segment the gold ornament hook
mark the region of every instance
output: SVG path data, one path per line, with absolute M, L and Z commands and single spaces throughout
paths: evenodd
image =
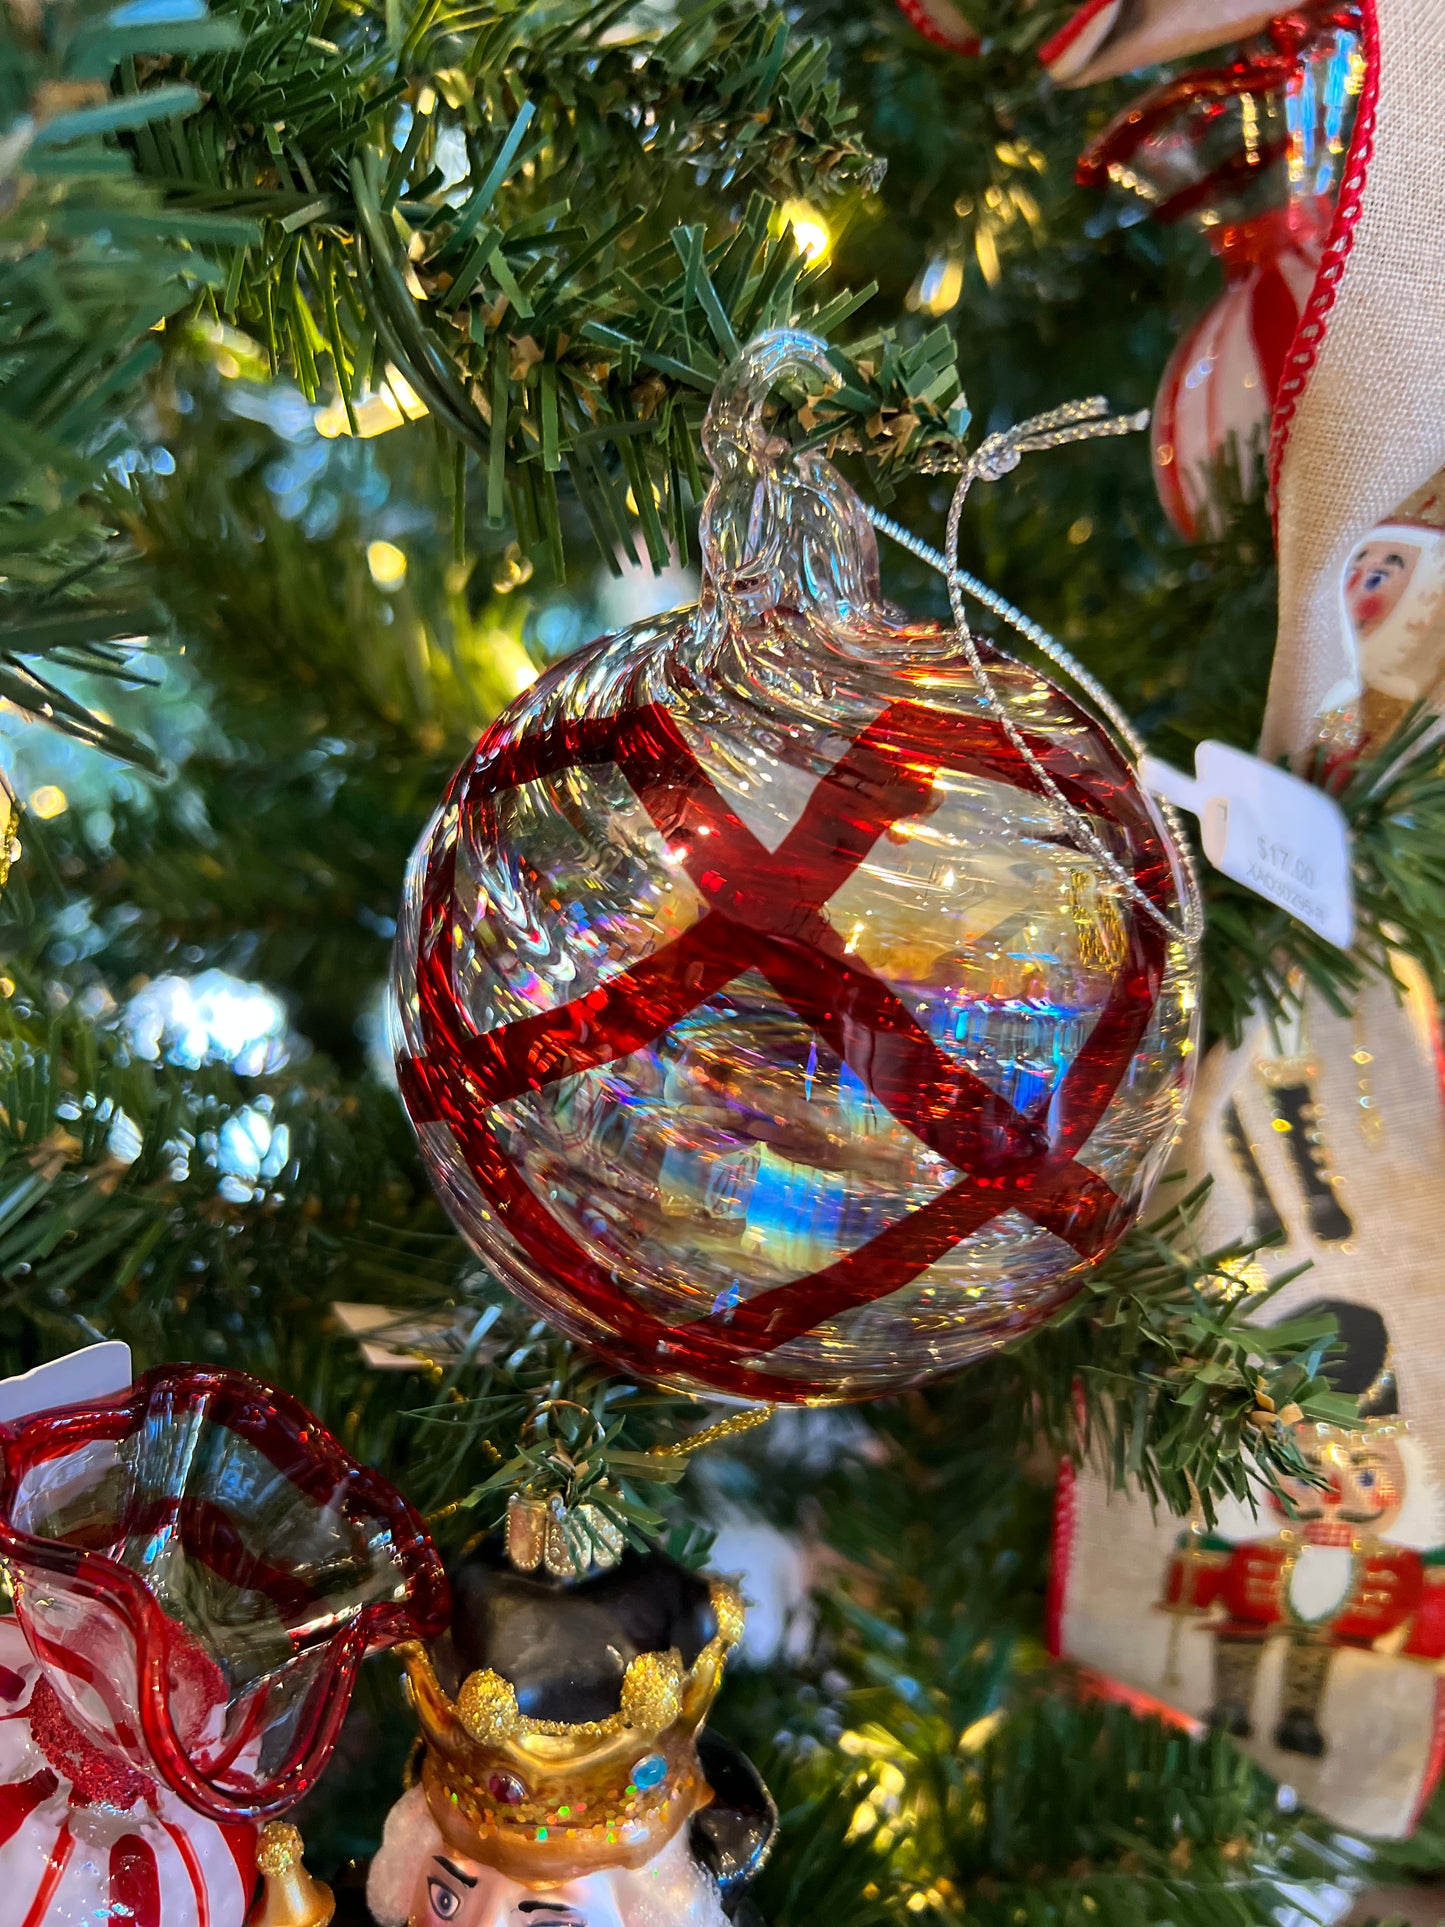
M 274 1820 L 262 1828 L 256 1847 L 256 1866 L 264 1881 L 263 1889 L 248 1917 L 247 1927 L 330 1927 L 335 1911 L 335 1900 L 329 1887 L 311 1876 L 304 1866 L 302 1836 L 293 1823 Z

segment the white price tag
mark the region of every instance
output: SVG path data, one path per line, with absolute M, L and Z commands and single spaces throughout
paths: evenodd
M 1146 787 L 1199 818 L 1204 853 L 1213 866 L 1284 910 L 1343 950 L 1349 948 L 1353 934 L 1353 904 L 1349 826 L 1335 799 L 1289 772 L 1221 742 L 1207 740 L 1197 745 L 1195 777 L 1149 755 L 1140 760 L 1140 777 Z
M 129 1387 L 133 1380 L 130 1347 L 120 1341 L 102 1341 L 0 1382 L 0 1423 L 10 1423 L 30 1415 L 108 1397 Z

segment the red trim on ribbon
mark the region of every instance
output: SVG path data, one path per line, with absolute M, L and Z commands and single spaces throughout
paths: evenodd
M 1045 1649 L 1055 1661 L 1064 1658 L 1064 1621 L 1077 1525 L 1078 1501 L 1078 1472 L 1072 1460 L 1066 1458 L 1060 1462 L 1055 1492 L 1050 1570 L 1047 1585 L 1045 1616 Z
M 1405 1832 L 1407 1838 L 1414 1833 L 1445 1769 L 1445 1680 L 1437 1675 L 1434 1682 L 1433 1717 L 1431 1743 L 1425 1767 Z
M 1139 1718 L 1152 1718 L 1195 1739 L 1203 1738 L 1207 1730 L 1205 1723 L 1170 1703 L 1090 1666 L 1080 1665 L 1074 1668 L 1073 1678 L 1078 1688 L 1089 1698 L 1122 1705 Z

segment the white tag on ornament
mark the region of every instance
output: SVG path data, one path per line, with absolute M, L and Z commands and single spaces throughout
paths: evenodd
M 23 1417 L 110 1396 L 131 1386 L 133 1375 L 130 1347 L 121 1341 L 105 1341 L 87 1347 L 0 1382 L 0 1423 L 11 1423 Z
M 1140 759 L 1140 778 L 1147 788 L 1199 818 L 1204 854 L 1215 868 L 1270 901 L 1341 949 L 1349 949 L 1353 934 L 1353 899 L 1349 826 L 1337 802 L 1323 791 L 1282 768 L 1216 740 L 1198 744 L 1194 778 L 1151 755 Z

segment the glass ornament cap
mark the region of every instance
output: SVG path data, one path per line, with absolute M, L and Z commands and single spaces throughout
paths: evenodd
M 371 1651 L 439 1632 L 449 1611 L 446 1578 L 419 1518 L 383 1478 L 353 1461 L 299 1401 L 244 1374 L 196 1365 L 152 1370 L 120 1396 L 18 1419 L 0 1430 L 4 1475 L 0 1544 L 20 1628 L 76 1729 L 96 1746 L 168 1786 L 198 1813 L 220 1822 L 268 1817 L 289 1807 L 311 1787 L 334 1747 L 361 1660 Z
M 982 1357 L 1052 1313 L 1133 1222 L 1171 1146 L 1192 1081 L 1197 988 L 1194 950 L 1169 936 L 1190 889 L 1170 832 L 1106 728 L 1041 674 L 985 646 L 992 696 L 969 665 L 954 628 L 911 619 L 882 600 L 874 534 L 859 499 L 818 451 L 795 452 L 773 428 L 765 403 L 779 377 L 832 377 L 822 343 L 788 330 L 761 339 L 722 378 L 703 435 L 715 478 L 702 512 L 700 604 L 587 645 L 513 702 L 466 760 L 412 860 L 397 934 L 394 1024 L 400 1088 L 441 1198 L 478 1253 L 529 1305 L 622 1368 L 652 1380 L 761 1400 L 820 1401 L 895 1392 Z

